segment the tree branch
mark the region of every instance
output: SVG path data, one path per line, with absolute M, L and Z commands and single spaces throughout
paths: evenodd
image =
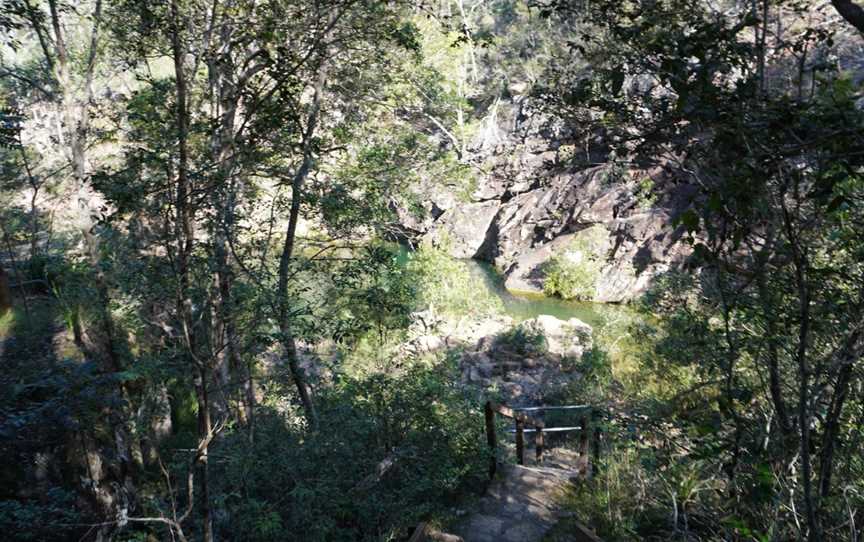
M 851 0 L 831 0 L 831 3 L 839 14 L 848 22 L 861 32 L 864 32 L 864 9 Z

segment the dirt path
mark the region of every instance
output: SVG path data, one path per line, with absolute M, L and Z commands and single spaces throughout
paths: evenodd
M 500 468 L 500 473 L 480 502 L 476 511 L 468 517 L 454 530 L 465 542 L 540 542 L 545 534 L 558 520 L 558 502 L 561 493 L 577 474 L 577 454 L 564 450 L 557 450 L 540 465 L 508 465 Z

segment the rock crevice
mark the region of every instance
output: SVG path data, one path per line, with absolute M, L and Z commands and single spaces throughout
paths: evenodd
M 508 288 L 531 292 L 543 292 L 543 264 L 566 249 L 577 233 L 591 226 L 602 226 L 608 240 L 601 253 L 593 256 L 604 263 L 595 281 L 592 301 L 621 302 L 633 299 L 645 291 L 655 276 L 682 264 L 689 254 L 689 245 L 682 242 L 683 231 L 674 225 L 674 218 L 690 204 L 693 191 L 686 185 L 679 185 L 661 167 L 650 170 L 627 168 L 613 162 L 597 164 L 596 149 L 589 149 L 579 162 L 574 156 L 584 151 L 572 143 L 572 134 L 562 122 L 543 115 L 528 98 L 521 98 L 497 108 L 499 142 L 492 150 L 478 143 L 475 154 L 487 173 L 481 177 L 470 202 L 460 203 L 450 194 L 434 195 L 427 205 L 443 211 L 423 224 L 411 224 L 409 229 L 427 241 L 447 248 L 454 257 L 481 259 L 493 263 L 505 276 Z

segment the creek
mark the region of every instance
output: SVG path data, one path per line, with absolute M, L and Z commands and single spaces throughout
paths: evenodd
M 518 322 L 530 319 L 543 314 L 550 315 L 562 320 L 576 318 L 596 328 L 604 326 L 608 321 L 627 309 L 623 306 L 615 305 L 565 300 L 546 296 L 542 294 L 514 293 L 505 288 L 503 278 L 491 264 L 475 260 L 463 260 L 467 266 L 478 287 L 482 288 L 500 299 L 503 304 L 506 314 Z

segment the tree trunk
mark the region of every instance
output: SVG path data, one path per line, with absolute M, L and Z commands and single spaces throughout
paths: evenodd
M 96 0 L 92 17 L 92 28 L 84 72 L 83 97 L 80 101 L 71 92 L 80 85 L 73 84 L 69 57 L 57 1 L 49 0 L 48 4 L 53 35 L 53 54 L 47 47 L 48 41 L 40 39 L 46 59 L 58 83 L 64 126 L 63 135 L 69 148 L 77 210 L 77 226 L 82 235 L 86 252 L 93 275 L 96 298 L 93 304 L 98 320 L 94 354 L 100 361 L 104 372 L 119 372 L 125 369 L 120 344 L 122 338 L 118 335 L 113 317 L 110 311 L 110 291 L 102 264 L 99 238 L 94 234 L 93 209 L 90 193 L 86 144 L 90 122 L 90 107 L 94 94 L 92 85 L 96 66 L 101 18 L 102 0 Z M 115 455 L 119 463 L 120 480 L 93 479 L 97 501 L 123 507 L 129 504 L 127 494 L 133 491 L 132 473 L 143 465 L 140 443 L 131 427 L 132 416 L 130 394 L 125 384 L 118 384 L 120 409 L 110 412 L 106 420 L 111 428 Z M 122 511 L 104 508 L 103 513 L 112 516 Z M 36 32 L 41 34 L 41 25 Z M 109 493 L 111 498 L 104 498 Z
M 199 442 L 206 443 L 201 447 L 197 465 L 197 469 L 200 488 L 200 501 L 203 541 L 208 542 L 214 541 L 209 488 L 209 465 L 208 454 L 212 428 L 209 405 L 208 386 L 208 372 L 205 364 L 199 363 L 197 369 L 197 373 L 195 377 L 195 391 L 198 408 L 197 426 Z
M 808 360 L 808 350 L 810 339 L 811 315 L 811 306 L 807 256 L 803 253 L 793 226 L 789 210 L 783 205 L 784 220 L 787 238 L 790 244 L 795 271 L 795 281 L 798 294 L 799 310 L 798 337 L 795 355 L 798 372 L 798 413 L 801 472 L 801 481 L 803 490 L 804 506 L 808 529 L 808 541 L 813 542 L 822 540 L 817 507 L 813 493 L 810 417 L 810 370 Z
M 244 74 L 238 74 L 238 68 L 231 60 L 234 49 L 245 47 L 234 39 L 235 25 L 226 21 L 217 24 L 222 14 L 214 2 L 211 13 L 211 20 L 203 41 L 208 44 L 215 38 L 220 45 L 205 48 L 204 52 L 208 76 L 211 120 L 213 127 L 210 133 L 210 155 L 215 171 L 213 185 L 216 196 L 214 203 L 218 211 L 213 229 L 216 291 L 218 299 L 215 324 L 219 328 L 217 345 L 216 374 L 220 381 L 223 398 L 240 422 L 248 426 L 251 422 L 255 400 L 251 366 L 243 362 L 239 351 L 240 343 L 236 327 L 233 288 L 235 274 L 231 262 L 231 249 L 234 233 L 235 208 L 238 190 L 235 174 L 240 168 L 236 145 L 238 129 L 236 125 L 237 115 L 248 78 L 261 69 L 261 66 L 251 67 Z
M 233 82 L 229 80 L 230 74 L 219 71 L 216 75 L 211 75 L 211 91 L 220 95 L 220 109 L 216 112 L 220 123 L 212 138 L 212 158 L 217 165 L 218 203 L 219 212 L 214 234 L 214 246 L 216 265 L 216 280 L 219 297 L 218 324 L 221 330 L 219 354 L 217 362 L 220 368 L 221 388 L 226 391 L 226 398 L 235 411 L 240 423 L 248 426 L 254 405 L 254 395 L 252 391 L 251 372 L 242 362 L 238 350 L 239 341 L 234 318 L 235 311 L 232 296 L 234 274 L 229 259 L 229 248 L 234 228 L 234 207 L 236 203 L 236 189 L 233 177 L 236 170 L 235 163 L 234 132 L 237 107 L 237 97 Z M 220 70 L 219 63 L 210 62 L 210 71 Z
M 27 179 L 32 191 L 30 202 L 30 261 L 32 266 L 38 254 L 38 231 L 39 227 L 38 220 L 38 195 L 41 188 L 41 184 L 32 169 L 23 142 L 19 133 L 17 137 L 17 145 L 22 161 Z
M 0 268 L 0 317 L 4 316 L 12 307 L 12 301 L 8 275 L 5 272 L 1 266 Z
M 861 32 L 864 32 L 864 9 L 851 0 L 831 0 L 832 4 L 838 13 L 848 22 Z
M 297 226 L 301 209 L 304 183 L 311 169 L 314 158 L 312 140 L 317 126 L 326 75 L 325 67 L 321 66 L 318 73 L 313 100 L 307 122 L 304 138 L 303 160 L 292 181 L 292 202 L 289 220 L 280 261 L 277 297 L 279 326 L 283 344 L 289 367 L 308 421 L 312 427 L 317 426 L 317 416 L 305 375 L 299 364 L 296 342 L 292 329 L 287 290 L 290 265 L 294 250 Z
M 769 369 L 769 390 L 781 433 L 785 437 L 790 435 L 792 431 L 789 421 L 788 410 L 783 395 L 780 375 L 777 326 L 775 318 L 771 311 L 771 305 L 764 269 L 759 269 L 757 279 L 759 296 L 767 331 L 767 353 Z
M 833 467 L 833 459 L 839 435 L 844 406 L 847 399 L 855 361 L 861 357 L 862 353 L 861 331 L 856 331 L 849 337 L 844 345 L 839 357 L 842 364 L 838 373 L 830 406 L 826 420 L 826 425 L 823 438 L 823 445 L 820 455 L 820 470 L 819 475 L 820 499 L 824 499 L 830 496 Z
M 209 489 L 208 451 L 212 428 L 208 385 L 209 373 L 208 367 L 209 359 L 199 353 L 193 305 L 190 288 L 189 262 L 194 246 L 194 210 L 189 199 L 192 187 L 188 172 L 189 167 L 188 148 L 189 124 L 188 97 L 185 67 L 186 52 L 180 36 L 182 25 L 178 0 L 171 0 L 171 39 L 175 78 L 178 149 L 178 160 L 175 209 L 176 213 L 175 238 L 177 245 L 177 274 L 178 278 L 177 307 L 182 325 L 187 350 L 194 372 L 194 384 L 198 413 L 197 425 L 199 445 L 199 455 L 196 469 L 201 490 L 199 495 L 202 525 L 202 539 L 206 542 L 213 542 L 213 531 Z
M 764 93 L 767 89 L 766 71 L 767 43 L 767 37 L 769 10 L 769 0 L 763 0 L 762 5 L 762 14 L 760 18 L 760 23 L 761 31 L 758 44 L 758 70 L 759 90 Z
M 279 307 L 279 324 L 281 339 L 291 374 L 296 386 L 308 423 L 314 428 L 317 424 L 317 415 L 304 372 L 299 363 L 296 342 L 291 326 L 288 302 L 287 285 L 290 262 L 293 252 L 296 234 L 296 229 L 299 218 L 302 194 L 303 181 L 308 170 L 305 162 L 292 184 L 292 204 L 286 236 L 280 261 L 279 280 L 277 291 Z

